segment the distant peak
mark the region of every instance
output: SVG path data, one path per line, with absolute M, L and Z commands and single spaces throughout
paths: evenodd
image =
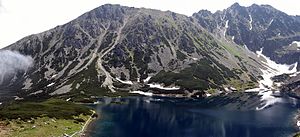
M 259 7 L 259 5 L 258 5 L 254 3 L 255 4 L 253 4 L 249 7 Z
M 237 2 L 235 3 L 228 8 L 229 9 L 234 10 L 238 10 L 238 11 L 244 8 L 247 8 L 243 6 L 242 6 L 238 3 Z
M 102 5 L 96 8 L 97 10 L 97 8 L 102 9 L 102 8 L 106 9 L 110 9 L 121 8 L 135 8 L 133 7 L 123 6 L 119 4 L 106 4 Z
M 249 7 L 256 8 L 262 8 L 275 9 L 275 8 L 270 5 L 266 4 L 261 5 L 255 4 L 253 4 Z
M 239 3 L 237 2 L 234 3 L 234 4 L 230 6 L 232 8 L 241 7 Z
M 120 7 L 122 5 L 116 4 L 106 4 L 99 6 L 100 7 Z
M 275 9 L 275 8 L 270 5 L 266 4 L 264 5 L 260 5 L 263 7 Z
M 213 14 L 208 10 L 201 10 L 197 13 L 202 14 L 207 14 L 208 15 Z

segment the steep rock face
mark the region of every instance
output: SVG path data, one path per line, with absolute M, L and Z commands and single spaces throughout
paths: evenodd
M 175 86 L 180 88 L 176 90 L 170 90 L 167 92 L 186 94 L 197 91 L 200 92 L 211 89 L 223 89 L 223 86 L 235 86 L 242 90 L 254 86 L 258 76 L 261 72 L 257 69 L 260 64 L 257 60 L 255 55 L 233 43 L 228 41 L 221 41 L 201 27 L 194 18 L 170 12 L 163 12 L 155 10 L 145 9 L 140 9 L 115 5 L 103 5 L 62 26 L 58 26 L 52 29 L 39 34 L 28 36 L 4 49 L 16 50 L 24 54 L 32 56 L 35 62 L 33 67 L 25 76 L 20 78 L 23 84 L 21 91 L 19 92 L 20 96 L 32 96 L 41 97 L 45 95 L 81 98 L 106 95 L 110 92 L 114 92 L 138 90 L 151 91 L 161 94 L 164 90 L 157 88 L 152 88 L 146 83 L 158 83 L 165 86 Z
M 299 75 L 295 75 L 292 77 L 286 77 L 285 76 L 284 81 L 285 79 L 284 84 L 281 88 L 281 91 L 285 93 L 294 97 L 300 98 L 300 75 L 298 74 Z
M 291 44 L 295 41 L 300 41 L 300 24 L 298 16 L 290 16 L 268 5 L 261 5 L 261 6 L 254 4 L 249 7 L 240 6 L 237 2 L 230 7 L 222 11 L 217 11 L 216 13 L 212 13 L 208 11 L 200 11 L 197 13 L 193 14 L 193 17 L 197 19 L 199 24 L 200 24 L 209 31 L 218 36 L 230 41 L 232 41 L 242 46 L 246 45 L 251 51 L 257 51 L 263 48 L 263 54 L 264 54 L 277 62 L 291 64 L 296 62 L 300 63 L 300 53 L 299 49 L 296 44 Z M 299 65 L 298 68 L 299 71 Z

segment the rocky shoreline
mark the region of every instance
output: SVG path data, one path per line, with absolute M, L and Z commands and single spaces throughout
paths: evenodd
M 298 109 L 297 115 L 296 113 L 294 120 L 295 125 L 296 129 L 297 127 L 299 131 L 292 136 L 295 137 L 300 137 L 300 109 Z
M 89 134 L 92 130 L 91 129 L 97 120 L 98 118 L 99 120 L 99 116 L 94 110 L 93 113 L 90 117 L 91 118 L 87 120 L 84 126 L 80 132 L 81 132 L 80 136 L 83 137 L 89 137 Z

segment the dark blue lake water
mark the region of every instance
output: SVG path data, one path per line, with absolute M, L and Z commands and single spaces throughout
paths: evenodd
M 94 106 L 100 115 L 101 118 L 96 121 L 90 130 L 90 136 L 95 137 L 288 137 L 299 130 L 295 127 L 294 119 L 298 106 L 294 103 L 287 101 L 283 103 L 278 103 L 261 111 L 251 110 L 247 110 L 227 109 L 227 107 L 203 107 L 203 102 L 195 100 L 185 99 L 133 97 L 131 98 L 107 99 L 102 100 L 104 103 Z

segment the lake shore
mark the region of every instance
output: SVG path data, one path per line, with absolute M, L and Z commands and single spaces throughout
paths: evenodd
M 86 123 L 84 127 L 83 128 L 82 132 L 81 133 L 81 137 L 89 137 L 93 127 L 96 123 L 96 121 L 100 118 L 99 115 L 100 114 L 97 114 L 94 110 L 93 113 L 90 118 Z
M 300 137 L 300 110 L 298 110 L 296 115 L 295 116 L 294 121 L 296 129 L 297 127 L 299 131 L 294 134 L 293 137 Z
M 95 120 L 96 120 L 95 115 L 97 115 L 95 111 L 93 110 L 92 109 L 92 114 L 90 116 L 79 131 L 76 132 L 69 136 L 72 137 L 79 135 L 80 137 L 84 136 L 83 137 L 87 136 L 86 134 L 88 130 L 89 132 L 90 126 Z

